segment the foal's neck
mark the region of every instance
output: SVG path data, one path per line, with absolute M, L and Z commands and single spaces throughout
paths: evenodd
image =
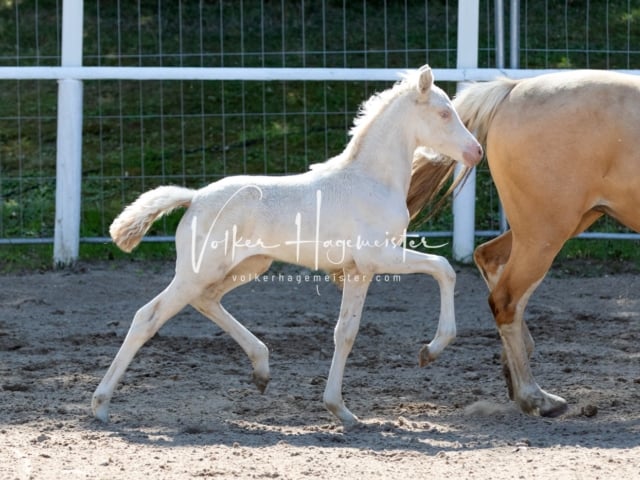
M 361 133 L 358 138 L 353 138 L 345 153 L 351 157 L 351 164 L 363 174 L 374 178 L 391 189 L 406 196 L 409 185 L 413 153 L 418 146 L 416 141 L 407 129 L 399 128 L 404 122 L 398 120 L 397 112 L 390 111 L 371 122 L 366 131 Z M 399 106 L 389 105 L 386 109 L 395 110 Z

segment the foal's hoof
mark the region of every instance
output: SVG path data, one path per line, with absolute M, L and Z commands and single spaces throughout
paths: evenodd
M 353 432 L 365 429 L 367 425 L 354 415 L 353 417 L 342 421 L 343 432 Z
M 427 344 L 420 349 L 419 354 L 419 367 L 424 367 L 435 360 L 437 358 L 431 352 Z
M 109 407 L 109 400 L 99 395 L 95 395 L 92 399 L 92 411 L 95 418 L 104 423 L 109 423 L 109 417 L 108 413 Z
M 361 423 L 358 417 L 351 412 L 344 404 L 343 400 L 340 398 L 336 400 L 334 399 L 329 399 L 325 393 L 324 400 L 325 408 L 336 417 L 336 419 L 340 421 L 345 431 L 352 430 L 360 426 Z
M 252 381 L 256 386 L 258 389 L 260 393 L 264 393 L 268 384 L 270 380 L 268 376 L 266 377 L 259 375 L 254 372 L 252 375 Z

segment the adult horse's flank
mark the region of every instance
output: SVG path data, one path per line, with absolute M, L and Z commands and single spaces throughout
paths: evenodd
M 375 273 L 426 273 L 435 277 L 441 290 L 440 318 L 435 338 L 419 352 L 421 365 L 434 360 L 455 336 L 454 300 L 453 296 L 455 273 L 443 257 L 415 252 L 402 247 L 409 219 L 406 203 L 414 151 L 420 146 L 427 146 L 470 167 L 481 161 L 482 148 L 463 125 L 445 93 L 434 85 L 431 69 L 426 65 L 391 88 L 368 100 L 355 122 L 351 139 L 343 153 L 303 174 L 281 177 L 231 176 L 198 190 L 167 186 L 144 193 L 115 219 L 109 232 L 120 249 L 131 251 L 158 217 L 177 207 L 188 207 L 176 231 L 177 260 L 174 278 L 167 288 L 137 312 L 122 346 L 94 394 L 92 405 L 95 417 L 107 422 L 110 399 L 117 384 L 139 348 L 170 318 L 189 303 L 230 334 L 241 346 L 252 362 L 254 383 L 263 392 L 269 380 L 268 348 L 226 311 L 220 302 L 225 293 L 266 271 L 274 259 L 341 274 L 343 285 L 342 303 L 334 335 L 335 349 L 324 395 L 325 406 L 347 427 L 359 421 L 345 406 L 342 397 L 342 381 L 346 360 L 356 336 L 368 287 Z
M 464 123 L 486 147 L 488 163 L 510 225 L 510 230 L 476 249 L 474 259 L 490 290 L 489 302 L 503 341 L 503 368 L 511 398 L 527 413 L 554 416 L 563 413 L 567 407 L 566 401 L 541 389 L 534 379 L 528 362 L 535 345 L 523 318 L 527 301 L 550 267 L 554 258 L 567 240 L 583 231 L 605 213 L 634 230 L 640 231 L 640 150 L 637 143 L 640 130 L 640 79 L 634 76 L 602 71 L 572 71 L 545 75 L 518 81 L 504 79 L 472 85 L 452 101 Z M 419 177 L 415 175 L 409 193 L 410 209 L 415 215 L 423 202 Z

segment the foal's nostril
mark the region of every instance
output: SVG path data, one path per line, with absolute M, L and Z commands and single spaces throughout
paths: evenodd
M 467 151 L 464 152 L 463 157 L 464 161 L 467 166 L 471 167 L 477 164 L 481 161 L 483 155 L 483 151 L 482 146 L 478 145 L 476 146 L 470 146 Z

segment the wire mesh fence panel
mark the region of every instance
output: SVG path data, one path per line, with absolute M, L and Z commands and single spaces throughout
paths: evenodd
M 362 101 L 391 83 L 375 81 L 206 81 L 157 79 L 153 80 L 88 80 L 84 82 L 83 164 L 81 237 L 86 241 L 104 240 L 114 216 L 139 193 L 164 183 L 198 187 L 226 176 L 243 173 L 277 175 L 297 173 L 340 152 L 348 140 L 348 131 Z M 119 67 L 415 68 L 427 62 L 436 68 L 456 68 L 458 2 L 453 0 L 389 1 L 280 0 L 202 1 L 113 1 L 87 0 L 84 4 L 83 62 L 84 66 Z M 57 85 L 51 80 L 0 80 L 0 238 L 1 242 L 51 241 L 54 219 Z M 640 9 L 629 1 L 520 0 L 519 64 L 523 68 L 585 68 L 640 69 Z M 0 66 L 59 66 L 62 0 L 33 0 L 0 4 Z M 498 199 L 486 166 L 478 171 L 477 230 L 496 231 L 499 227 Z M 496 67 L 496 14 L 493 0 L 480 0 L 479 67 Z M 416 230 L 449 232 L 452 227 L 451 213 L 446 211 L 433 220 L 411 225 Z M 171 216 L 155 225 L 151 235 L 172 236 L 178 216 Z M 598 223 L 596 230 L 619 231 L 615 223 Z M 456 86 L 450 82 L 437 82 L 453 96 Z M 505 2 L 505 19 L 509 19 L 510 2 Z
M 19 239 L 24 242 L 37 242 L 53 237 L 55 183 L 56 117 L 56 81 L 20 80 L 0 80 L 0 240 Z M 0 67 L 25 67 L 58 65 L 60 61 L 60 48 L 59 37 L 61 8 L 53 1 L 44 5 L 40 2 L 1 2 L 0 7 Z
M 113 216 L 142 191 L 160 184 L 178 184 L 198 187 L 228 175 L 247 173 L 277 175 L 304 172 L 310 165 L 340 153 L 348 141 L 348 133 L 360 103 L 375 92 L 389 87 L 389 82 L 353 81 L 98 81 L 85 83 L 83 218 L 82 237 L 103 237 Z M 415 68 L 427 62 L 440 68 L 455 68 L 456 2 L 365 2 L 243 1 L 239 2 L 90 2 L 85 5 L 84 65 L 113 66 L 359 68 Z M 175 215 L 155 225 L 151 235 L 173 235 L 176 219 Z

